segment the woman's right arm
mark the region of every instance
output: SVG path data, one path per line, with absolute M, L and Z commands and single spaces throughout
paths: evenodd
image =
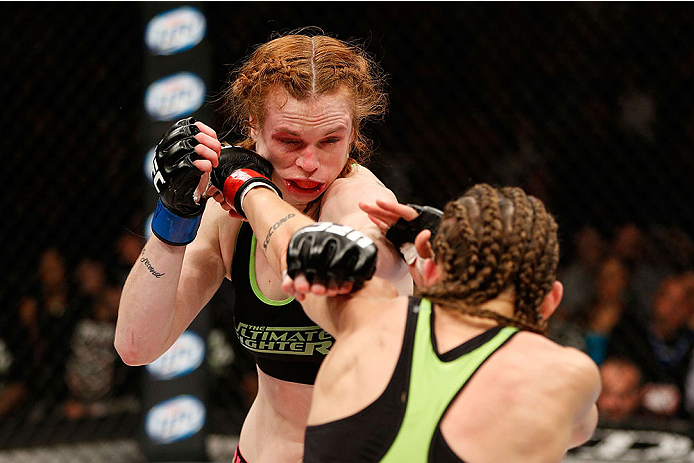
M 132 365 L 142 365 L 154 361 L 168 349 L 192 321 L 216 292 L 227 272 L 220 245 L 220 221 L 235 221 L 217 204 L 210 202 L 207 207 L 198 233 L 194 241 L 186 246 L 174 246 L 164 243 L 155 236 L 151 237 L 143 249 L 139 258 L 132 268 L 124 286 L 120 303 L 116 330 L 115 347 L 125 364 Z M 229 243 L 228 249 L 233 249 L 233 243 Z

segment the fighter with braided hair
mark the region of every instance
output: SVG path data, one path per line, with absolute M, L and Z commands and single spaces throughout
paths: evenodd
M 233 73 L 223 95 L 224 109 L 244 137 L 233 145 L 222 144 L 213 128 L 190 117 L 179 121 L 165 134 L 156 149 L 154 183 L 160 198 L 152 223 L 153 237 L 149 240 L 126 281 L 119 310 L 115 346 L 125 364 L 140 365 L 154 361 L 169 348 L 213 296 L 225 277 L 234 286 L 234 322 L 238 340 L 256 359 L 259 390 L 242 426 L 235 462 L 300 462 L 303 457 L 303 440 L 314 378 L 334 339 L 306 316 L 298 301 L 283 290 L 279 264 L 293 231 L 317 221 L 348 225 L 372 240 L 372 258 L 378 257 L 375 273 L 393 283 L 402 294 L 411 294 L 413 283 L 403 259 L 359 207 L 359 201 L 396 200 L 395 196 L 365 166 L 371 146 L 363 131 L 366 122 L 383 116 L 387 105 L 383 73 L 371 57 L 360 47 L 312 30 L 279 36 L 260 46 Z M 354 251 L 324 260 L 331 276 L 328 282 L 319 271 L 312 280 L 311 290 L 321 294 L 347 293 L 365 279 L 368 260 L 353 260 Z M 252 198 L 267 196 L 257 213 Z
M 583 352 L 556 344 L 544 336 L 546 320 L 558 306 L 564 289 L 555 277 L 559 256 L 556 223 L 540 201 L 517 188 L 495 188 L 481 183 L 446 205 L 431 247 L 429 228 L 415 237 L 416 252 L 425 260 L 421 266 L 423 285 L 418 296 L 398 296 L 392 284 L 377 277 L 367 281 L 362 289 L 352 294 L 327 297 L 311 294 L 303 275 L 316 271 L 311 256 L 301 251 L 308 234 L 316 241 L 329 240 L 330 230 L 301 230 L 290 239 L 286 265 L 294 271 L 285 277 L 284 287 L 305 295 L 302 304 L 308 315 L 335 337 L 335 343 L 317 377 L 305 440 L 305 462 L 540 462 L 560 462 L 568 449 L 586 442 L 596 428 L 600 381 L 597 366 Z M 402 219 L 411 220 L 417 212 L 408 206 L 385 201 L 361 206 L 384 231 Z M 337 250 L 354 248 L 354 244 L 344 243 Z

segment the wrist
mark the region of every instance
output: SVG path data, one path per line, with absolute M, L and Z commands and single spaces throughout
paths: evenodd
M 233 205 L 235 210 L 242 218 L 247 219 L 243 210 L 242 203 L 245 196 L 253 189 L 257 187 L 263 187 L 274 191 L 278 196 L 282 197 L 281 193 L 278 187 L 273 184 L 268 178 L 250 169 L 240 169 L 232 173 L 225 181 L 224 186 L 224 194 L 225 198 L 233 198 Z
M 238 197 L 238 204 L 240 208 L 243 208 L 243 203 L 246 198 L 250 195 L 251 199 L 254 195 L 253 193 L 257 193 L 270 192 L 275 196 L 279 196 L 281 198 L 279 191 L 278 191 L 267 183 L 255 182 L 251 183 L 239 190 Z
M 202 217 L 201 215 L 193 218 L 184 218 L 177 215 L 165 207 L 161 201 L 159 200 L 152 218 L 151 228 L 154 235 L 166 244 L 177 246 L 183 246 L 188 244 L 193 241 L 197 233 Z

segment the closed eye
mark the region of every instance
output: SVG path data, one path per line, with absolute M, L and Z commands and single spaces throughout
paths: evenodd
M 334 137 L 333 138 L 329 138 L 322 141 L 322 143 L 327 144 L 334 144 L 339 142 L 340 140 L 340 138 Z

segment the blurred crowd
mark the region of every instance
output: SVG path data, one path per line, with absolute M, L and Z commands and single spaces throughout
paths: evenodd
M 123 365 L 113 346 L 118 308 L 123 285 L 130 270 L 139 257 L 144 243 L 144 237 L 124 229 L 111 251 L 105 250 L 98 255 L 71 257 L 56 246 L 49 246 L 39 251 L 34 275 L 27 277 L 23 286 L 11 289 L 10 306 L 0 316 L 0 448 L 13 445 L 16 428 L 28 426 L 31 430 L 44 423 L 50 429 L 69 423 L 79 424 L 106 417 L 137 416 L 142 410 L 142 368 Z M 257 388 L 257 377 L 252 359 L 237 347 L 232 324 L 230 286 L 224 285 L 208 306 L 212 324 L 208 339 L 208 362 L 214 406 L 226 412 L 227 421 L 237 412 L 245 412 L 252 402 Z
M 122 285 L 129 269 L 138 257 L 143 244 L 142 238 L 130 232 L 123 232 L 115 246 L 114 253 L 105 252 L 100 256 L 83 256 L 72 263 L 59 248 L 50 246 L 39 252 L 35 275 L 29 276 L 22 287 L 13 288 L 13 307 L 2 315 L 0 326 L 0 417 L 11 417 L 14 421 L 31 420 L 35 421 L 57 415 L 69 419 L 75 419 L 137 409 L 135 372 L 120 362 L 113 347 L 116 320 Z
M 608 236 L 587 225 L 574 235 L 571 258 L 564 261 L 560 269 L 560 279 L 565 286 L 564 300 L 550 322 L 550 337 L 560 343 L 584 350 L 600 367 L 604 387 L 598 402 L 601 423 L 605 425 L 634 425 L 638 423 L 670 423 L 674 420 L 689 422 L 694 415 L 694 366 L 692 356 L 694 345 L 694 244 L 687 234 L 676 228 L 653 226 L 645 229 L 634 224 L 622 224 Z
M 694 243 L 682 230 L 657 226 L 643 229 L 633 224 L 617 227 L 609 236 L 588 225 L 572 236 L 559 269 L 565 289 L 563 303 L 550 321 L 550 339 L 586 351 L 601 368 L 603 388 L 598 404 L 601 422 L 607 426 L 651 422 L 690 421 L 694 414 Z M 121 288 L 131 266 L 139 257 L 144 241 L 140 236 L 124 230 L 109 260 L 83 256 L 70 266 L 58 248 L 48 247 L 40 253 L 34 277 L 27 279 L 27 287 L 16 288 L 14 312 L 3 314 L 0 335 L 0 417 L 12 417 L 16 420 L 41 420 L 52 414 L 68 420 L 102 416 L 109 413 L 138 412 L 140 394 L 137 368 L 125 367 L 112 347 Z M 257 388 L 252 361 L 237 350 L 233 334 L 229 292 L 222 289 L 210 304 L 213 322 L 209 340 L 209 364 L 212 375 L 220 380 L 211 385 L 217 389 L 212 396 L 231 403 L 225 405 L 242 409 L 250 404 Z

